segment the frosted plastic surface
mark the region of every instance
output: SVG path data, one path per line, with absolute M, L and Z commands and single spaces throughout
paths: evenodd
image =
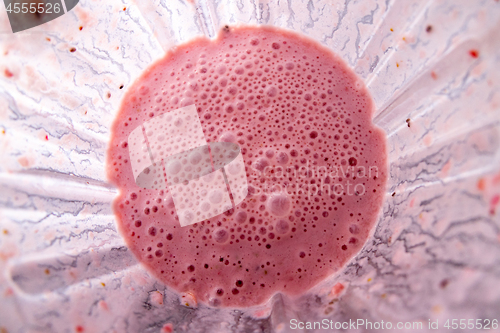
M 73 332 L 80 325 L 88 332 L 159 332 L 164 325 L 171 323 L 176 332 L 289 332 L 289 319 L 346 321 L 361 318 L 374 321 L 419 321 L 455 319 L 498 318 L 500 302 L 500 136 L 500 6 L 493 0 L 248 1 L 108 1 L 82 1 L 67 15 L 21 34 L 0 34 L 0 240 L 0 327 L 10 332 Z M 377 225 L 365 247 L 343 270 L 297 299 L 278 294 L 263 307 L 236 310 L 211 308 L 195 302 L 193 295 L 184 295 L 191 306 L 181 304 L 179 296 L 150 276 L 134 259 L 117 232 L 111 205 L 117 190 L 106 182 L 104 164 L 110 126 L 126 89 L 141 72 L 172 47 L 200 35 L 213 37 L 222 26 L 235 23 L 275 25 L 300 32 L 328 46 L 351 66 L 371 91 L 376 107 L 373 121 L 387 132 L 390 170 L 386 199 Z M 5 11 L 0 11 L 0 31 L 10 31 Z

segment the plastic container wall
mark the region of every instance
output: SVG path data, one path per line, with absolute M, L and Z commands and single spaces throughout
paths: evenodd
M 500 53 L 500 6 L 498 1 L 433 0 L 303 1 L 228 1 L 86 1 L 82 1 L 69 13 L 42 26 L 15 34 L 10 33 L 6 12 L 0 12 L 0 82 L 0 332 L 167 332 L 170 327 L 176 332 L 301 332 L 290 327 L 290 320 L 347 322 L 358 320 L 423 323 L 423 332 L 428 331 L 428 320 L 444 323 L 448 319 L 499 319 L 500 299 Z M 297 299 L 278 294 L 265 306 L 239 310 L 211 308 L 201 304 L 191 309 L 180 304 L 178 295 L 152 277 L 135 261 L 116 230 L 111 204 L 117 190 L 105 180 L 104 165 L 109 129 L 126 89 L 139 74 L 167 50 L 198 35 L 213 37 L 222 26 L 236 23 L 273 25 L 300 32 L 322 43 L 341 56 L 366 83 L 377 106 L 374 122 L 388 133 L 390 172 L 385 202 L 375 230 L 362 251 L 340 272 Z

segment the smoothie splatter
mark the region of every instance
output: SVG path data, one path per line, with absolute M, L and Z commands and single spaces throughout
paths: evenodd
M 200 38 L 178 47 L 148 69 L 128 90 L 112 128 L 112 136 L 108 153 L 108 176 L 121 190 L 113 205 L 120 231 L 134 254 L 160 280 L 181 293 L 194 295 L 198 301 L 215 306 L 245 307 L 263 303 L 278 291 L 293 295 L 302 293 L 339 269 L 363 246 L 373 226 L 382 203 L 387 175 L 385 134 L 372 124 L 373 103 L 366 88 L 340 58 L 321 45 L 294 33 L 270 27 L 229 27 L 221 30 L 216 40 Z M 239 144 L 244 158 L 250 193 L 241 204 L 223 214 L 186 227 L 180 227 L 169 189 L 143 189 L 136 185 L 132 172 L 127 141 L 132 130 L 154 117 L 195 103 L 207 142 L 227 141 Z

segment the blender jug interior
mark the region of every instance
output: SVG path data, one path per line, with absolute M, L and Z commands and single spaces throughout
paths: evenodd
M 12 35 L 5 11 L 0 10 L 0 144 L 2 156 L 0 183 L 0 332 L 169 332 L 296 332 L 290 321 L 312 322 L 326 319 L 340 323 L 359 320 L 422 323 L 423 331 L 432 331 L 427 322 L 439 320 L 441 331 L 447 319 L 500 319 L 500 87 L 500 22 L 500 7 L 496 0 L 473 1 L 256 1 L 99 1 L 82 1 L 66 15 L 38 27 Z M 377 106 L 373 121 L 387 133 L 390 172 L 384 202 L 376 227 L 362 250 L 340 271 L 297 299 L 278 294 L 262 306 L 244 309 L 219 309 L 200 304 L 190 308 L 179 303 L 179 295 L 152 277 L 134 258 L 116 230 L 111 203 L 118 191 L 105 180 L 105 158 L 109 129 L 127 87 L 154 61 L 172 48 L 201 34 L 213 39 L 224 24 L 267 24 L 297 31 L 325 45 L 343 58 L 366 84 Z M 366 327 L 348 328 L 344 331 L 370 331 Z

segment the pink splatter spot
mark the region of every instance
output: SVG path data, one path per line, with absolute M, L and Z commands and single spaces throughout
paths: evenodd
M 469 51 L 470 56 L 474 58 L 478 58 L 479 57 L 479 53 L 478 50 L 474 49 L 473 49 Z
M 485 182 L 484 178 L 480 178 L 477 183 L 477 186 L 478 190 L 483 191 L 485 190 Z
M 432 144 L 432 137 L 429 133 L 428 135 L 426 135 L 423 139 L 424 144 L 428 147 Z
M 173 324 L 169 323 L 168 323 L 164 325 L 161 330 L 161 333 L 169 333 L 173 332 Z
M 500 173 L 496 174 L 498 175 L 495 175 L 492 181 L 492 182 L 494 185 L 499 184 L 500 184 Z
M 332 287 L 331 294 L 335 296 L 339 295 L 344 289 L 345 288 L 343 284 L 341 283 L 337 283 Z
M 442 167 L 441 171 L 441 175 L 443 178 L 447 176 L 451 168 L 452 163 L 450 162 L 452 161 L 449 161 Z
M 8 69 L 5 69 L 4 72 L 5 77 L 9 78 L 13 77 L 14 74 Z
M 265 318 L 269 317 L 271 310 L 271 308 L 264 308 L 266 309 L 259 310 L 252 314 L 252 317 L 257 318 Z
M 6 289 L 4 295 L 6 297 L 12 296 L 14 294 L 13 289 L 9 287 L 9 288 Z
M 99 308 L 106 311 L 109 309 L 107 303 L 103 300 L 101 300 L 98 304 Z
M 154 304 L 158 305 L 162 305 L 163 303 L 163 295 L 158 291 L 154 292 L 153 293 L 151 296 L 151 300 Z
M 495 215 L 496 207 L 500 201 L 500 195 L 498 194 L 497 194 L 491 199 L 490 204 L 490 215 Z
M 23 157 L 18 158 L 18 163 L 23 167 L 29 167 L 30 163 L 29 159 L 27 157 L 21 156 Z

